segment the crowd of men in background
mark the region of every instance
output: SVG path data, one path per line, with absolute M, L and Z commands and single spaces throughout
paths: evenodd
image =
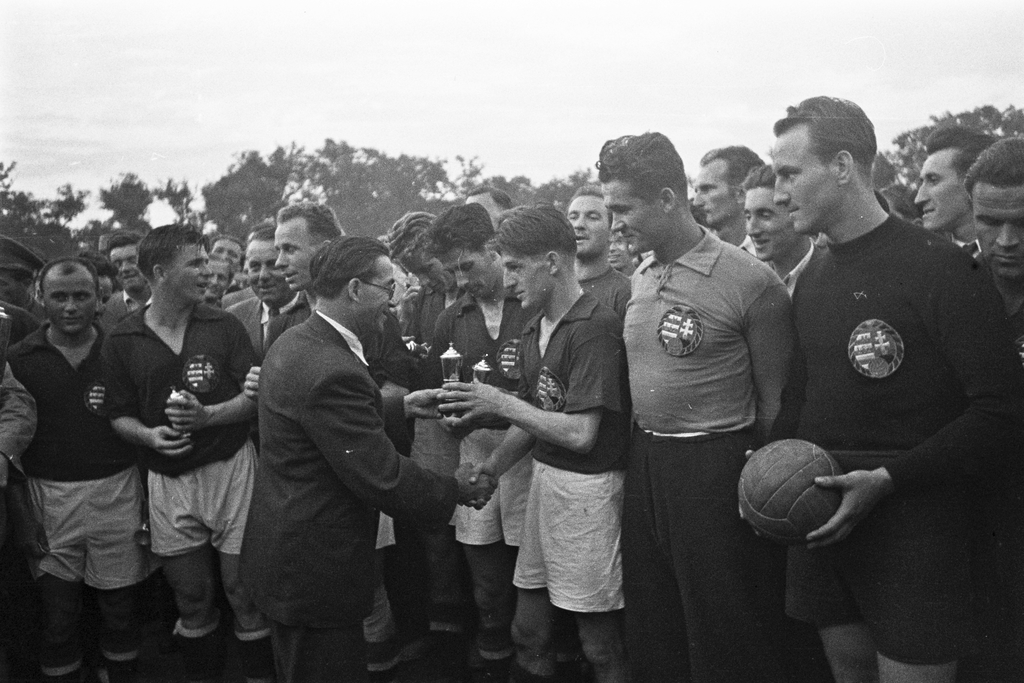
M 223 674 L 226 630 L 245 680 L 646 681 L 1016 681 L 1024 667 L 1024 138 L 1000 139 L 953 125 L 929 136 L 914 215 L 904 215 L 871 185 L 876 143 L 872 122 L 855 103 L 817 96 L 792 107 L 776 122 L 770 163 L 743 145 L 710 150 L 699 162 L 692 197 L 682 161 L 668 137 L 654 132 L 611 139 L 599 150 L 598 185 L 581 186 L 566 207 L 516 205 L 508 194 L 485 185 L 439 215 L 408 212 L 381 238 L 348 237 L 328 206 L 292 203 L 240 240 L 171 224 L 142 235 L 114 232 L 102 249 L 44 262 L 24 246 L 0 236 L 0 301 L 11 326 L 0 408 L 0 487 L 5 491 L 9 544 L 27 558 L 42 618 L 34 664 L 45 681 L 134 681 L 144 618 L 162 620 L 188 681 L 216 680 Z M 757 535 L 737 511 L 737 481 L 752 450 L 783 437 L 806 439 L 830 451 L 846 473 L 815 482 L 842 495 L 836 515 L 789 549 Z M 93 637 L 82 626 L 83 603 L 93 595 Z

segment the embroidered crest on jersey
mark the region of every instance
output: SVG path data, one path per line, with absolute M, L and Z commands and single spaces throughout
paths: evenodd
M 213 391 L 219 380 L 219 373 L 213 359 L 206 355 L 197 355 L 188 359 L 183 369 L 182 380 L 189 391 L 198 394 Z
M 899 368 L 904 356 L 904 343 L 901 337 L 889 324 L 877 319 L 870 319 L 859 324 L 851 335 L 848 346 L 848 356 L 855 369 L 864 376 L 875 379 L 881 379 L 891 375 Z
M 520 339 L 509 339 L 500 347 L 496 354 L 498 367 L 499 371 L 503 377 L 513 380 L 518 380 L 521 374 L 519 369 L 518 362 L 521 344 Z
M 546 366 L 541 369 L 538 378 L 535 395 L 535 404 L 544 411 L 557 412 L 564 408 L 566 401 L 566 392 L 561 380 Z
M 98 416 L 106 416 L 108 413 L 105 403 L 105 385 L 101 382 L 97 381 L 88 386 L 84 394 L 84 401 L 87 408 L 90 412 Z
M 1023 366 L 1024 364 L 1024 334 L 1015 340 L 1015 347 L 1017 352 Z
M 660 343 L 669 355 L 680 357 L 688 355 L 695 351 L 700 344 L 704 333 L 703 322 L 695 310 L 687 306 L 677 305 L 665 312 L 660 321 L 658 328 L 658 335 Z

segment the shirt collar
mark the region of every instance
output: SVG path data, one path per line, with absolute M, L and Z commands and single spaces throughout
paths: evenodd
M 723 250 L 723 241 L 704 227 L 699 226 L 703 236 L 695 246 L 675 260 L 674 262 L 697 272 L 705 276 L 710 276 L 716 263 Z M 638 267 L 637 272 L 642 274 L 657 263 L 656 257 L 652 255 Z
M 559 321 L 557 326 L 570 322 L 589 319 L 592 317 L 594 311 L 599 303 L 598 299 L 588 292 L 583 292 Z M 524 334 L 538 328 L 544 313 L 538 313 L 530 319 L 524 329 Z
M 364 365 L 369 366 L 364 356 L 363 347 L 359 339 L 356 335 L 336 321 L 319 311 L 314 311 L 319 315 L 335 329 L 339 332 L 355 355 Z
M 789 273 L 782 276 L 783 282 L 788 286 L 795 281 L 807 266 L 814 254 L 816 248 L 813 240 L 811 240 L 810 247 L 805 255 L 801 260 Z
M 261 301 L 260 304 L 260 323 L 266 325 L 270 320 L 270 308 L 268 304 Z M 294 310 L 300 295 L 297 292 L 295 296 L 290 302 L 278 308 L 279 314 L 284 314 Z

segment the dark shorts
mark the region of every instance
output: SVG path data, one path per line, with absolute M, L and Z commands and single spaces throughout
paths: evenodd
M 819 628 L 861 622 L 866 623 L 881 654 L 895 661 L 913 664 L 940 664 L 959 659 L 970 646 L 971 630 L 970 582 L 965 504 L 959 492 L 944 488 L 913 496 L 894 495 L 884 501 L 842 542 L 823 548 L 790 547 L 788 559 L 786 611 L 790 616 L 813 624 Z

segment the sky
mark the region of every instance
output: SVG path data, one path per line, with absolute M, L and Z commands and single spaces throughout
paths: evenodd
M 329 138 L 356 146 L 447 160 L 456 171 L 455 156 L 477 157 L 488 175 L 526 175 L 536 184 L 592 166 L 605 139 L 656 129 L 671 137 L 692 176 L 703 153 L 714 147 L 744 143 L 766 158 L 773 140 L 771 125 L 789 106 L 813 95 L 834 95 L 858 102 L 874 122 L 881 150 L 900 132 L 928 123 L 929 115 L 967 110 L 984 104 L 1024 106 L 1024 3 L 1019 0 L 806 2 L 657 2 L 646 0 L 489 3 L 435 0 L 355 2 L 250 2 L 182 0 L 172 3 L 93 1 L 0 0 L 0 163 L 17 162 L 13 187 L 50 198 L 64 182 L 91 192 L 94 206 L 84 217 L 101 217 L 97 190 L 127 171 L 153 185 L 171 177 L 200 187 L 222 176 L 242 150 L 269 151 L 292 142 L 313 150 Z

